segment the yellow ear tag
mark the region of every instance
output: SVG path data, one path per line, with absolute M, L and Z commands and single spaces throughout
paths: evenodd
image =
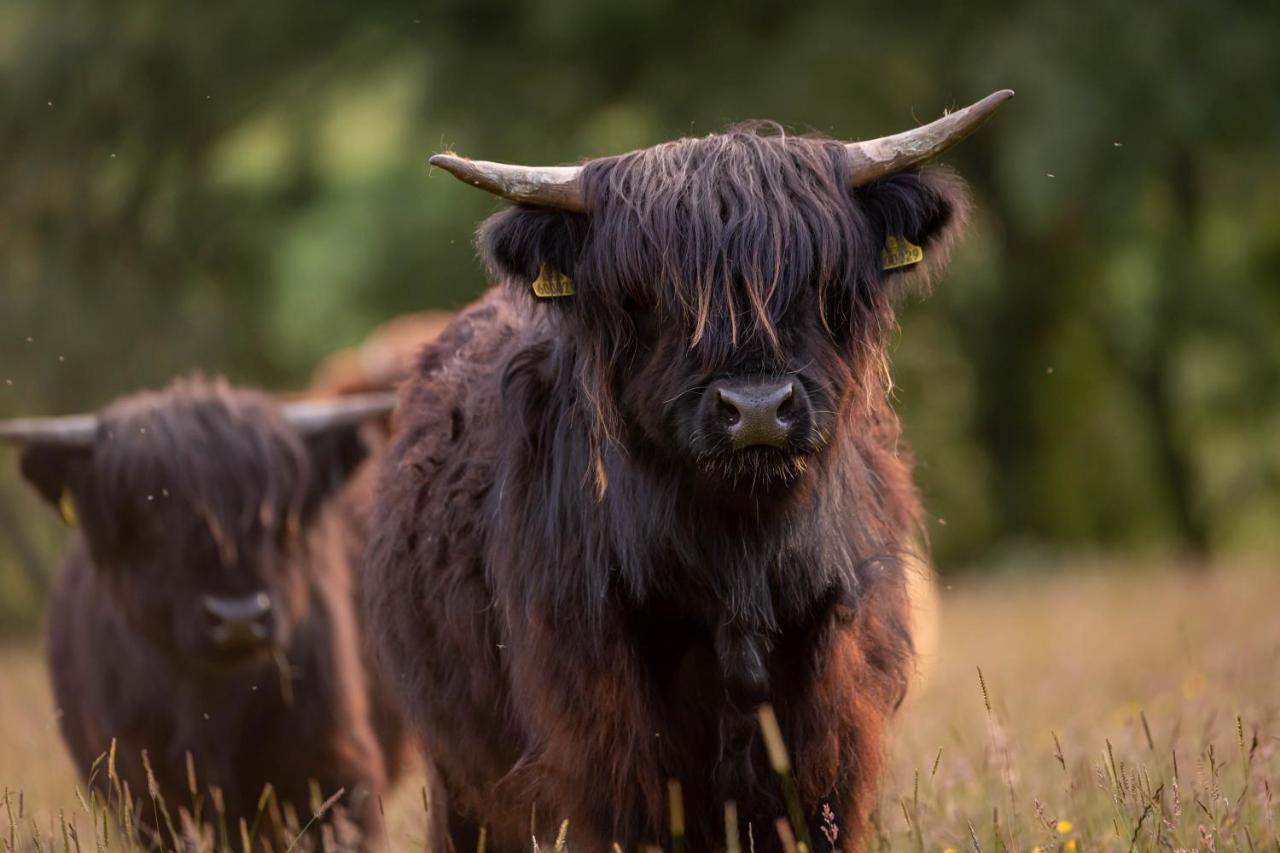
M 888 236 L 882 251 L 882 269 L 889 270 L 913 265 L 922 261 L 924 257 L 922 248 L 903 237 Z
M 536 296 L 544 298 L 551 298 L 569 296 L 575 293 L 573 284 L 570 278 L 547 264 L 542 264 L 539 274 L 532 284 L 532 289 Z
M 64 488 L 58 504 L 58 508 L 62 518 L 67 525 L 74 528 L 78 526 L 78 514 L 76 508 L 74 499 L 69 488 Z

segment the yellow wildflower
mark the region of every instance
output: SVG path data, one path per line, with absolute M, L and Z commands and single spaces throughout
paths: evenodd
M 1056 828 L 1059 833 L 1064 835 L 1071 832 L 1073 828 L 1073 824 L 1069 821 L 1065 820 L 1061 820 L 1057 822 Z

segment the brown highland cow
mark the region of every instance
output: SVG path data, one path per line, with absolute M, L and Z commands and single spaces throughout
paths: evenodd
M 363 552 L 363 498 L 343 491 L 367 453 L 358 430 L 369 417 L 384 417 L 391 404 L 386 395 L 281 405 L 260 393 L 197 378 L 122 399 L 97 415 L 0 423 L 0 439 L 22 443 L 21 471 L 42 496 L 79 527 L 59 573 L 49 613 L 49 663 L 62 731 L 77 769 L 84 775 L 115 740 L 115 770 L 136 805 L 135 819 L 166 848 L 175 843 L 150 798 L 144 750 L 174 826 L 183 831 L 179 809 L 193 810 L 188 784 L 188 753 L 209 820 L 220 797 L 229 831 L 238 839 L 241 819 L 278 843 L 284 828 L 277 815 L 293 812 L 302 825 L 312 816 L 314 783 L 321 798 L 344 792 L 330 813 L 349 817 L 334 824 L 342 847 L 367 846 L 379 832 L 377 800 L 398 764 L 403 742 L 396 716 L 366 677 L 357 614 L 353 555 Z M 119 802 L 104 767 L 91 777 L 104 801 Z M 260 796 L 270 782 L 277 802 L 259 819 Z
M 887 723 L 908 687 L 913 649 L 905 588 L 920 508 L 888 395 L 886 352 L 903 290 L 939 274 L 965 219 L 966 195 L 958 177 L 922 165 L 976 128 L 1012 93 L 1002 92 L 914 131 L 858 144 L 789 135 L 768 126 L 679 141 L 571 167 L 527 168 L 438 155 L 435 164 L 516 204 L 483 224 L 478 244 L 496 285 L 428 347 L 400 395 L 400 431 L 383 461 L 371 544 L 366 604 L 373 638 L 431 764 L 436 849 L 472 850 L 483 827 L 489 850 L 528 850 L 531 830 L 544 844 L 566 818 L 572 847 L 593 851 L 656 842 L 669 849 L 668 781 L 682 783 L 686 848 L 711 851 L 725 845 L 725 802 L 735 802 L 739 835 L 760 850 L 780 847 L 774 821 L 789 812 L 756 724 L 759 705 L 772 704 L 792 760 L 802 819 L 795 834 L 853 849 L 867 829 Z

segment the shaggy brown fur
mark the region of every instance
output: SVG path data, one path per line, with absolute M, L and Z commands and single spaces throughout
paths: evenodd
M 436 845 L 472 850 L 479 825 L 488 826 L 489 849 L 527 849 L 531 814 L 543 839 L 568 818 L 572 843 L 590 851 L 654 840 L 665 845 L 666 781 L 683 782 L 689 849 L 709 850 L 723 844 L 723 802 L 733 799 L 759 850 L 776 848 L 773 822 L 785 809 L 757 732 L 756 707 L 771 701 L 794 759 L 810 835 L 818 840 L 825 806 L 834 811 L 841 847 L 854 847 L 867 826 L 886 723 L 905 693 L 912 658 L 903 577 L 920 510 L 887 395 L 885 352 L 903 282 L 939 271 L 965 213 L 960 181 L 938 170 L 910 172 L 849 192 L 841 146 L 828 140 L 743 129 L 589 163 L 583 176 L 591 216 L 518 206 L 498 214 L 481 228 L 480 248 L 499 283 L 425 351 L 400 400 L 401 432 L 385 459 L 371 544 L 367 605 L 375 640 L 437 775 Z M 733 449 L 700 426 L 697 400 L 713 379 L 764 375 L 800 381 L 812 404 L 811 423 L 786 449 Z M 927 262 L 908 276 L 881 271 L 880 252 L 887 236 L 902 236 L 925 247 Z M 573 278 L 574 297 L 537 301 L 528 288 L 545 264 Z
M 191 808 L 186 757 L 190 752 L 206 803 L 211 789 L 220 787 L 232 833 L 242 817 L 253 825 L 264 785 L 273 784 L 281 807 L 294 810 L 303 824 L 311 816 L 311 780 L 326 797 L 344 788 L 341 805 L 367 845 L 379 829 L 376 798 L 388 784 L 383 754 L 398 763 L 399 734 L 385 722 L 380 745 L 370 715 L 395 716 L 371 701 L 357 628 L 352 552 L 362 549 L 359 515 L 335 500 L 366 453 L 354 426 L 303 437 L 284 421 L 277 406 L 265 395 L 195 378 L 176 382 L 164 391 L 127 397 L 104 411 L 92 448 L 29 447 L 22 456 L 23 473 L 53 505 L 70 496 L 82 527 L 68 550 L 51 604 L 49 662 L 63 735 L 81 774 L 117 739 L 117 770 L 136 801 L 146 801 L 148 786 L 141 755 L 144 749 L 176 823 L 178 807 Z M 202 596 L 250 595 L 260 590 L 270 594 L 278 627 L 274 656 L 266 650 L 226 658 L 209 640 Z M 137 817 L 154 831 L 155 810 L 147 806 Z M 104 772 L 93 778 L 104 798 L 111 796 Z

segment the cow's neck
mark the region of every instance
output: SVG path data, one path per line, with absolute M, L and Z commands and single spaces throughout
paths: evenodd
M 791 495 L 772 494 L 759 499 L 746 488 L 736 491 L 706 487 L 695 472 L 684 472 L 672 466 L 633 457 L 610 465 L 610 492 L 605 499 L 612 550 L 620 555 L 619 565 L 625 593 L 639 603 L 669 599 L 714 625 L 732 622 L 751 630 L 778 631 L 790 623 L 806 620 L 815 607 L 825 607 L 833 596 L 851 601 L 856 595 L 860 563 L 874 556 L 871 541 L 850 498 L 854 491 L 838 468 L 812 471 Z
M 603 447 L 604 495 L 599 494 L 592 435 L 598 410 L 578 389 L 573 351 L 542 342 L 526 350 L 501 377 L 505 418 L 524 440 L 505 443 L 495 476 L 495 524 L 489 542 L 496 559 L 543 565 L 540 571 L 521 572 L 511 579 L 511 594 L 541 603 L 553 616 L 574 613 L 599 627 L 618 617 L 611 609 L 654 608 L 710 628 L 729 622 L 757 635 L 776 635 L 805 624 L 834 601 L 855 604 L 868 564 L 896 556 L 914 497 L 890 442 L 874 423 L 837 429 L 825 451 L 808 461 L 808 471 L 787 495 L 710 485 L 688 461 L 624 440 Z

